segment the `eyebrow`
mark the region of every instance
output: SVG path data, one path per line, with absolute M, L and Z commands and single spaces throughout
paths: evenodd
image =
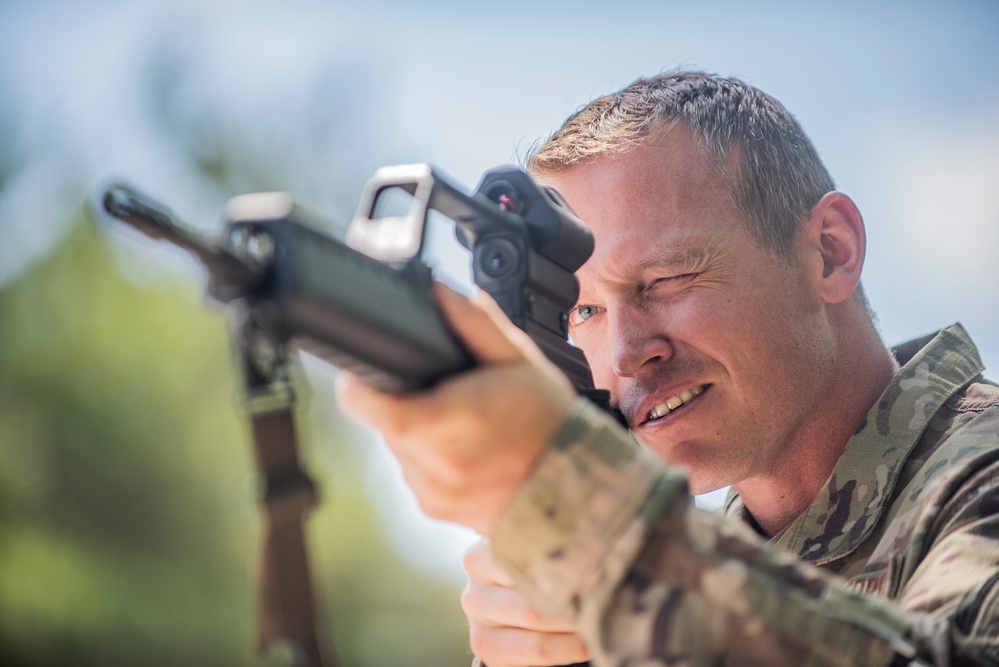
M 618 271 L 616 277 L 609 277 L 605 274 L 597 278 L 607 286 L 615 286 L 614 289 L 630 288 L 636 276 L 646 271 L 650 271 L 666 269 L 678 269 L 684 272 L 697 270 L 709 263 L 712 257 L 718 255 L 719 247 L 707 239 L 698 247 L 683 247 L 659 248 L 650 250 L 649 255 L 636 261 L 628 267 L 627 278 Z M 581 288 L 575 307 L 592 299 L 592 294 Z
M 715 251 L 712 247 L 706 246 L 698 248 L 662 248 L 654 250 L 650 255 L 636 262 L 633 266 L 640 271 L 649 269 L 667 267 L 696 267 L 702 265 Z

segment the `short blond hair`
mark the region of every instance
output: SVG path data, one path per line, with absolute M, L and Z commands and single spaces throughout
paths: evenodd
M 738 79 L 691 71 L 677 71 L 637 80 L 622 90 L 596 99 L 569 117 L 545 142 L 532 150 L 525 161 L 529 171 L 541 177 L 554 175 L 603 156 L 624 152 L 646 140 L 658 130 L 683 122 L 723 166 L 733 147 L 738 147 L 739 159 L 737 173 L 727 180 L 735 205 L 742 211 L 753 234 L 777 254 L 790 260 L 794 232 L 823 195 L 835 189 L 835 184 L 800 125 L 779 101 Z

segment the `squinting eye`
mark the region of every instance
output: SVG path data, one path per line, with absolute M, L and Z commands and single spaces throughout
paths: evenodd
M 658 285 L 678 282 L 691 279 L 697 275 L 696 273 L 686 273 L 670 276 L 668 276 L 654 280 L 649 287 L 654 287 Z
M 600 310 L 599 306 L 587 305 L 581 305 L 583 306 L 578 306 L 571 311 L 569 319 L 571 326 L 577 326 L 599 312 Z

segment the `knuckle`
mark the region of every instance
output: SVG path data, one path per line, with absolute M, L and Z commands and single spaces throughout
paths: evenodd
M 547 619 L 539 611 L 524 600 L 518 600 L 517 611 L 523 622 L 526 627 L 543 627 Z
M 469 629 L 469 641 L 470 647 L 473 653 L 487 663 L 490 658 L 495 657 L 494 652 L 495 643 L 493 640 L 492 633 L 486 628 L 478 624 L 472 623 Z
M 459 500 L 467 488 L 467 479 L 470 471 L 463 461 L 448 456 L 442 453 L 434 462 L 433 466 L 428 469 L 432 481 L 438 488 L 447 490 L 456 496 L 455 501 Z
M 372 421 L 374 427 L 381 433 L 387 444 L 394 449 L 405 439 L 406 432 L 405 423 L 402 415 L 397 411 L 393 410 L 380 413 L 377 418 Z
M 478 614 L 481 607 L 481 601 L 478 594 L 471 585 L 467 585 L 460 594 L 460 603 L 463 610 L 470 619 Z
M 444 520 L 449 518 L 447 510 L 450 504 L 441 500 L 439 494 L 428 492 L 418 496 L 418 503 L 422 511 L 431 518 Z
M 463 567 L 469 578 L 480 578 L 487 569 L 491 554 L 489 542 L 488 538 L 483 538 L 478 539 L 474 542 L 465 550 L 462 560 Z
M 427 516 L 437 520 L 454 522 L 467 524 L 469 520 L 469 514 L 462 510 L 460 503 L 456 503 L 453 494 L 431 489 L 416 498 L 421 509 Z
M 541 664 L 553 664 L 560 659 L 559 654 L 549 635 L 539 633 L 535 633 L 531 638 L 529 649 L 531 653 L 531 657 L 536 660 Z
M 418 505 L 423 513 L 432 518 L 440 519 L 445 518 L 442 514 L 449 503 L 442 500 L 440 491 L 432 479 L 428 479 L 425 472 L 416 465 L 403 466 L 403 476 L 413 493 Z
M 432 397 L 428 395 L 419 400 L 417 413 L 414 418 L 418 415 L 420 423 L 427 427 L 438 424 L 446 420 L 448 416 L 447 404 L 447 400 L 442 400 L 437 396 Z
M 466 552 L 462 560 L 462 567 L 466 576 L 466 580 L 470 583 L 484 579 L 482 563 L 480 557 Z
M 546 617 L 526 599 L 522 593 L 514 589 L 504 589 L 502 597 L 496 602 L 501 613 L 507 618 L 515 619 L 518 626 L 528 629 L 539 630 L 547 626 Z

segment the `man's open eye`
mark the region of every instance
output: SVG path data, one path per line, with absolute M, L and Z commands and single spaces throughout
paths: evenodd
M 569 320 L 570 326 L 577 326 L 599 312 L 600 312 L 600 308 L 598 306 L 588 305 L 582 305 L 574 308 L 570 311 Z

